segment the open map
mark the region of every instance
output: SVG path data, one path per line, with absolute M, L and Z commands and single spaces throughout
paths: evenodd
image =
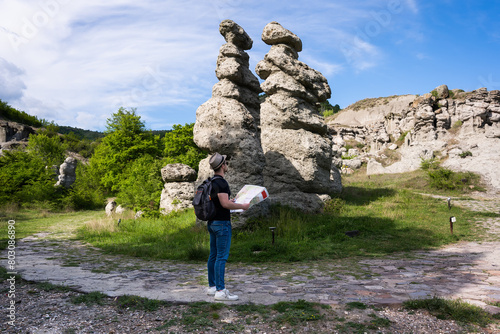
M 235 203 L 250 203 L 250 207 L 251 206 L 260 202 L 264 200 L 270 196 L 266 188 L 264 187 L 253 185 L 245 185 L 238 193 L 235 198 Z M 244 212 L 240 209 L 238 210 L 231 210 L 231 212 Z

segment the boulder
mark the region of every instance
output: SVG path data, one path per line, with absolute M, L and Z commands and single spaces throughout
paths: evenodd
M 162 168 L 161 171 L 162 178 L 164 182 L 193 182 L 197 179 L 197 174 L 195 170 L 189 166 L 179 163 L 169 164 Z
M 437 95 L 436 97 L 439 99 L 447 99 L 449 96 L 449 91 L 447 85 L 442 85 L 438 87 L 433 91 L 436 91 Z
M 116 215 L 117 214 L 121 214 L 120 215 L 124 213 L 125 213 L 126 209 L 120 205 L 118 205 L 115 210 Z
M 106 215 L 109 217 L 113 215 L 117 206 L 117 204 L 114 200 L 110 200 L 107 204 L 105 208 Z
M 64 162 L 64 163 L 60 165 L 59 170 L 58 180 L 55 186 L 63 186 L 66 188 L 70 188 L 75 181 L 76 179 L 76 173 L 77 161 L 75 158 L 71 157 L 67 157 Z
M 266 44 L 271 45 L 276 45 L 283 44 L 291 47 L 298 52 L 302 51 L 302 43 L 301 39 L 290 31 L 284 28 L 277 22 L 271 22 L 265 26 L 262 35 L 262 39 Z
M 162 177 L 165 182 L 161 195 L 160 202 L 160 213 L 167 214 L 171 212 L 186 209 L 192 207 L 192 201 L 194 197 L 195 188 L 194 185 L 197 178 L 197 174 L 195 170 L 184 164 L 177 163 L 173 164 L 169 164 L 162 168 L 161 171 Z
M 166 214 L 175 211 L 187 209 L 192 207 L 192 201 L 194 197 L 194 182 L 167 182 L 164 186 L 161 196 L 160 203 L 160 213 Z
M 27 141 L 30 134 L 35 134 L 35 130 L 31 127 L 26 125 L 14 122 L 11 122 L 0 120 L 0 144 L 12 141 Z

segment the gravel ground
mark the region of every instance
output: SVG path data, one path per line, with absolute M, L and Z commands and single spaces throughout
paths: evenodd
M 16 283 L 15 299 L 16 303 L 16 317 L 14 326 L 7 323 L 9 299 L 7 293 L 7 289 L 3 289 L 0 299 L 1 311 L 3 319 L 0 330 L 5 333 L 434 333 L 500 333 L 500 324 L 491 325 L 487 328 L 460 325 L 453 321 L 440 320 L 422 311 L 408 311 L 401 308 L 381 308 L 351 309 L 347 306 L 338 305 L 322 308 L 318 307 L 315 316 L 318 320 L 299 320 L 313 317 L 312 315 L 296 314 L 292 317 L 292 321 L 282 320 L 283 314 L 268 307 L 259 309 L 243 309 L 226 304 L 217 304 L 199 303 L 183 305 L 161 305 L 154 311 L 140 310 L 120 305 L 119 300 L 107 297 L 102 300 L 102 304 L 75 303 L 75 299 L 84 295 L 78 292 L 65 289 L 58 289 L 51 286 L 20 281 Z

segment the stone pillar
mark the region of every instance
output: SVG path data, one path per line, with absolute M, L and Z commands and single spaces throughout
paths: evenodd
M 271 49 L 264 59 L 257 64 L 256 72 L 265 82 L 260 86 L 268 96 L 261 106 L 261 142 L 266 161 L 264 172 L 264 184 L 270 193 L 270 197 L 282 203 L 308 211 L 318 211 L 329 194 L 339 191 L 340 173 L 331 172 L 332 164 L 332 144 L 326 124 L 318 111 L 318 103 L 326 101 L 332 94 L 326 79 L 322 74 L 298 60 L 298 53 L 303 49 L 300 38 L 276 22 L 270 22 L 263 30 L 262 39 L 266 44 L 271 45 Z
M 221 47 L 218 57 L 215 74 L 220 81 L 214 85 L 211 98 L 197 109 L 194 130 L 194 140 L 197 146 L 211 153 L 217 152 L 228 156 L 231 171 L 226 178 L 230 185 L 232 190 L 237 192 L 246 184 L 263 185 L 263 178 L 262 173 L 265 161 L 260 142 L 259 117 L 260 111 L 260 104 L 258 95 L 261 91 L 258 79 L 252 73 L 249 69 L 249 55 L 243 50 L 248 50 L 252 47 L 253 41 L 239 25 L 230 20 L 226 20 L 220 23 L 219 31 L 227 43 Z M 200 163 L 199 184 L 208 177 L 211 171 L 205 169 L 209 163 L 205 160 Z
M 160 213 L 167 214 L 173 211 L 181 210 L 191 208 L 195 190 L 194 183 L 196 180 L 197 174 L 195 170 L 184 164 L 177 163 L 167 165 L 161 169 L 161 174 L 165 184 L 161 195 L 160 204 Z
M 58 180 L 55 186 L 63 186 L 67 188 L 70 188 L 75 181 L 76 179 L 76 171 L 77 161 L 75 158 L 71 157 L 67 157 L 64 162 L 64 163 L 60 165 L 59 170 Z

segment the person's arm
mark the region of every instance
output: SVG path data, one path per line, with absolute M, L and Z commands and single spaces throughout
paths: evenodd
M 247 210 L 251 204 L 247 203 L 242 204 L 236 203 L 233 202 L 235 201 L 229 200 L 229 196 L 228 193 L 218 193 L 218 198 L 220 203 L 223 208 L 230 210 L 235 210 L 240 209 Z

